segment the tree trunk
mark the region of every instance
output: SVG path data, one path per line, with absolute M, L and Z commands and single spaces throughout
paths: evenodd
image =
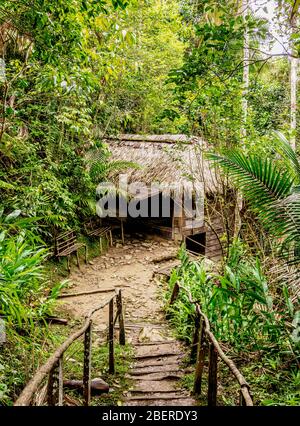
M 247 135 L 247 129 L 248 105 L 248 101 L 247 97 L 249 89 L 249 60 L 250 56 L 249 45 L 249 33 L 247 27 L 245 27 L 244 38 L 243 61 L 243 80 L 242 103 L 242 122 L 241 133 L 242 147 L 245 143 L 245 139 Z M 238 237 L 241 227 L 241 212 L 243 205 L 243 200 L 242 195 L 240 191 L 238 191 L 236 197 L 235 213 L 234 232 L 234 238 Z M 242 0 L 240 8 L 240 12 L 243 16 L 245 22 L 248 14 L 249 0 Z
M 297 117 L 297 94 L 298 72 L 298 58 L 294 56 L 298 54 L 293 43 L 292 45 L 292 54 L 294 55 L 291 57 L 290 82 L 290 99 L 291 97 L 290 114 L 291 119 L 290 128 L 291 132 L 290 143 L 291 147 L 296 151 L 296 139 Z M 292 17 L 291 23 L 292 31 L 292 36 L 297 30 L 297 13 Z
M 6 80 L 5 67 L 5 63 L 4 59 L 0 57 L 0 83 L 4 83 Z

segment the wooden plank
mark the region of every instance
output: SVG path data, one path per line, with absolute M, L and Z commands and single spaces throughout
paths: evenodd
M 213 251 L 208 251 L 206 254 L 207 257 L 211 258 L 215 257 L 219 259 L 221 256 L 222 258 L 222 251 L 220 250 L 215 250 Z
M 82 296 L 96 294 L 103 293 L 114 292 L 115 290 L 115 288 L 111 288 L 107 289 L 100 289 L 89 291 L 74 293 L 63 293 L 58 296 L 58 298 L 65 298 Z
M 73 247 L 76 243 L 76 237 L 74 237 L 74 239 L 59 244 L 58 243 L 56 247 L 57 251 L 58 252 L 60 253 L 66 250 L 71 247 Z
M 74 235 L 74 231 L 67 231 L 65 232 L 60 234 L 56 237 L 56 241 L 59 241 L 64 240 Z
M 214 234 L 207 236 L 206 239 L 207 244 L 210 244 L 219 242 L 219 238 Z
M 56 241 L 56 243 L 58 247 L 61 246 L 68 244 L 73 241 L 76 241 L 76 235 L 73 235 L 67 238 L 64 238 L 59 240 L 58 238 Z
M 209 251 L 213 251 L 221 248 L 221 247 L 220 243 L 214 243 L 210 245 L 208 245 L 206 246 L 206 250 Z

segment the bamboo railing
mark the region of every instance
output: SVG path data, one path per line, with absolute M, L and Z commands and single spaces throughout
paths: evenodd
M 91 310 L 85 317 L 85 322 L 82 327 L 67 338 L 64 342 L 47 361 L 45 364 L 40 367 L 19 396 L 14 405 L 17 406 L 26 406 L 31 405 L 33 398 L 44 380 L 48 376 L 46 396 L 46 401 L 48 406 L 63 406 L 63 358 L 66 351 L 74 342 L 82 336 L 84 336 L 83 373 L 83 397 L 85 406 L 90 405 L 91 397 L 91 366 L 92 344 L 92 323 L 93 325 L 92 315 L 108 305 L 109 309 L 108 337 L 109 351 L 109 374 L 115 374 L 114 349 L 114 330 L 117 319 L 119 322 L 119 343 L 125 346 L 125 335 L 124 316 L 121 289 L 115 295 L 102 304 Z M 114 305 L 115 301 L 117 310 L 114 319 Z
M 194 395 L 201 395 L 202 379 L 203 371 L 205 364 L 207 352 L 209 356 L 208 371 L 208 389 L 207 396 L 208 406 L 217 406 L 218 371 L 218 358 L 221 358 L 229 368 L 231 372 L 235 377 L 240 387 L 240 394 L 239 403 L 243 406 L 253 406 L 253 402 L 250 393 L 250 388 L 244 377 L 230 358 L 228 358 L 221 348 L 219 343 L 211 331 L 209 321 L 207 317 L 201 310 L 199 303 L 193 300 L 192 296 L 189 290 L 176 282 L 174 286 L 169 304 L 170 306 L 174 304 L 181 290 L 185 291 L 191 304 L 195 305 L 195 329 L 193 338 L 193 342 L 191 354 L 191 359 L 196 359 L 196 367 L 194 385 Z

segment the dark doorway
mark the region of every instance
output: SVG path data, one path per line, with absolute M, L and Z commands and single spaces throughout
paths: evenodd
M 174 206 L 174 202 L 172 198 L 166 196 L 161 193 L 158 193 L 153 196 L 143 199 L 135 205 L 138 210 L 143 202 L 143 211 L 147 211 L 147 215 L 143 215 L 136 217 L 131 217 L 129 214 L 126 223 L 127 231 L 141 232 L 149 234 L 156 234 L 168 239 L 172 239 L 172 231 Z
M 190 235 L 185 238 L 186 245 L 186 249 L 191 252 L 197 254 L 205 255 L 206 243 L 206 233 L 199 233 L 201 234 Z

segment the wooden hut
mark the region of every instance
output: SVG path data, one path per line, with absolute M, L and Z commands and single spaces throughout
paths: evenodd
M 139 193 L 129 193 L 129 197 L 133 197 L 137 202 L 144 202 L 154 197 L 160 197 L 160 203 L 165 198 L 165 192 L 169 194 L 171 207 L 168 215 L 150 215 L 146 218 L 142 217 L 131 218 L 130 214 L 125 220 L 125 226 L 132 226 L 136 229 L 157 233 L 166 238 L 186 242 L 187 249 L 195 253 L 204 255 L 213 260 L 219 260 L 222 255 L 222 247 L 220 239 L 224 232 L 224 224 L 222 215 L 217 206 L 216 196 L 219 184 L 214 170 L 202 154 L 205 147 L 203 140 L 196 137 L 188 137 L 184 135 L 131 135 L 127 134 L 105 140 L 112 154 L 112 161 L 120 160 L 134 163 L 138 166 L 121 172 L 126 174 L 129 185 L 140 182 L 145 184 L 148 189 L 155 184 L 162 185 L 167 191 L 153 189 L 149 192 L 144 190 Z M 197 215 L 192 217 L 183 204 L 181 215 L 174 214 L 178 205 L 178 195 L 182 186 L 190 193 L 200 195 L 203 188 L 203 210 Z M 119 173 L 112 173 L 110 177 L 117 184 Z

